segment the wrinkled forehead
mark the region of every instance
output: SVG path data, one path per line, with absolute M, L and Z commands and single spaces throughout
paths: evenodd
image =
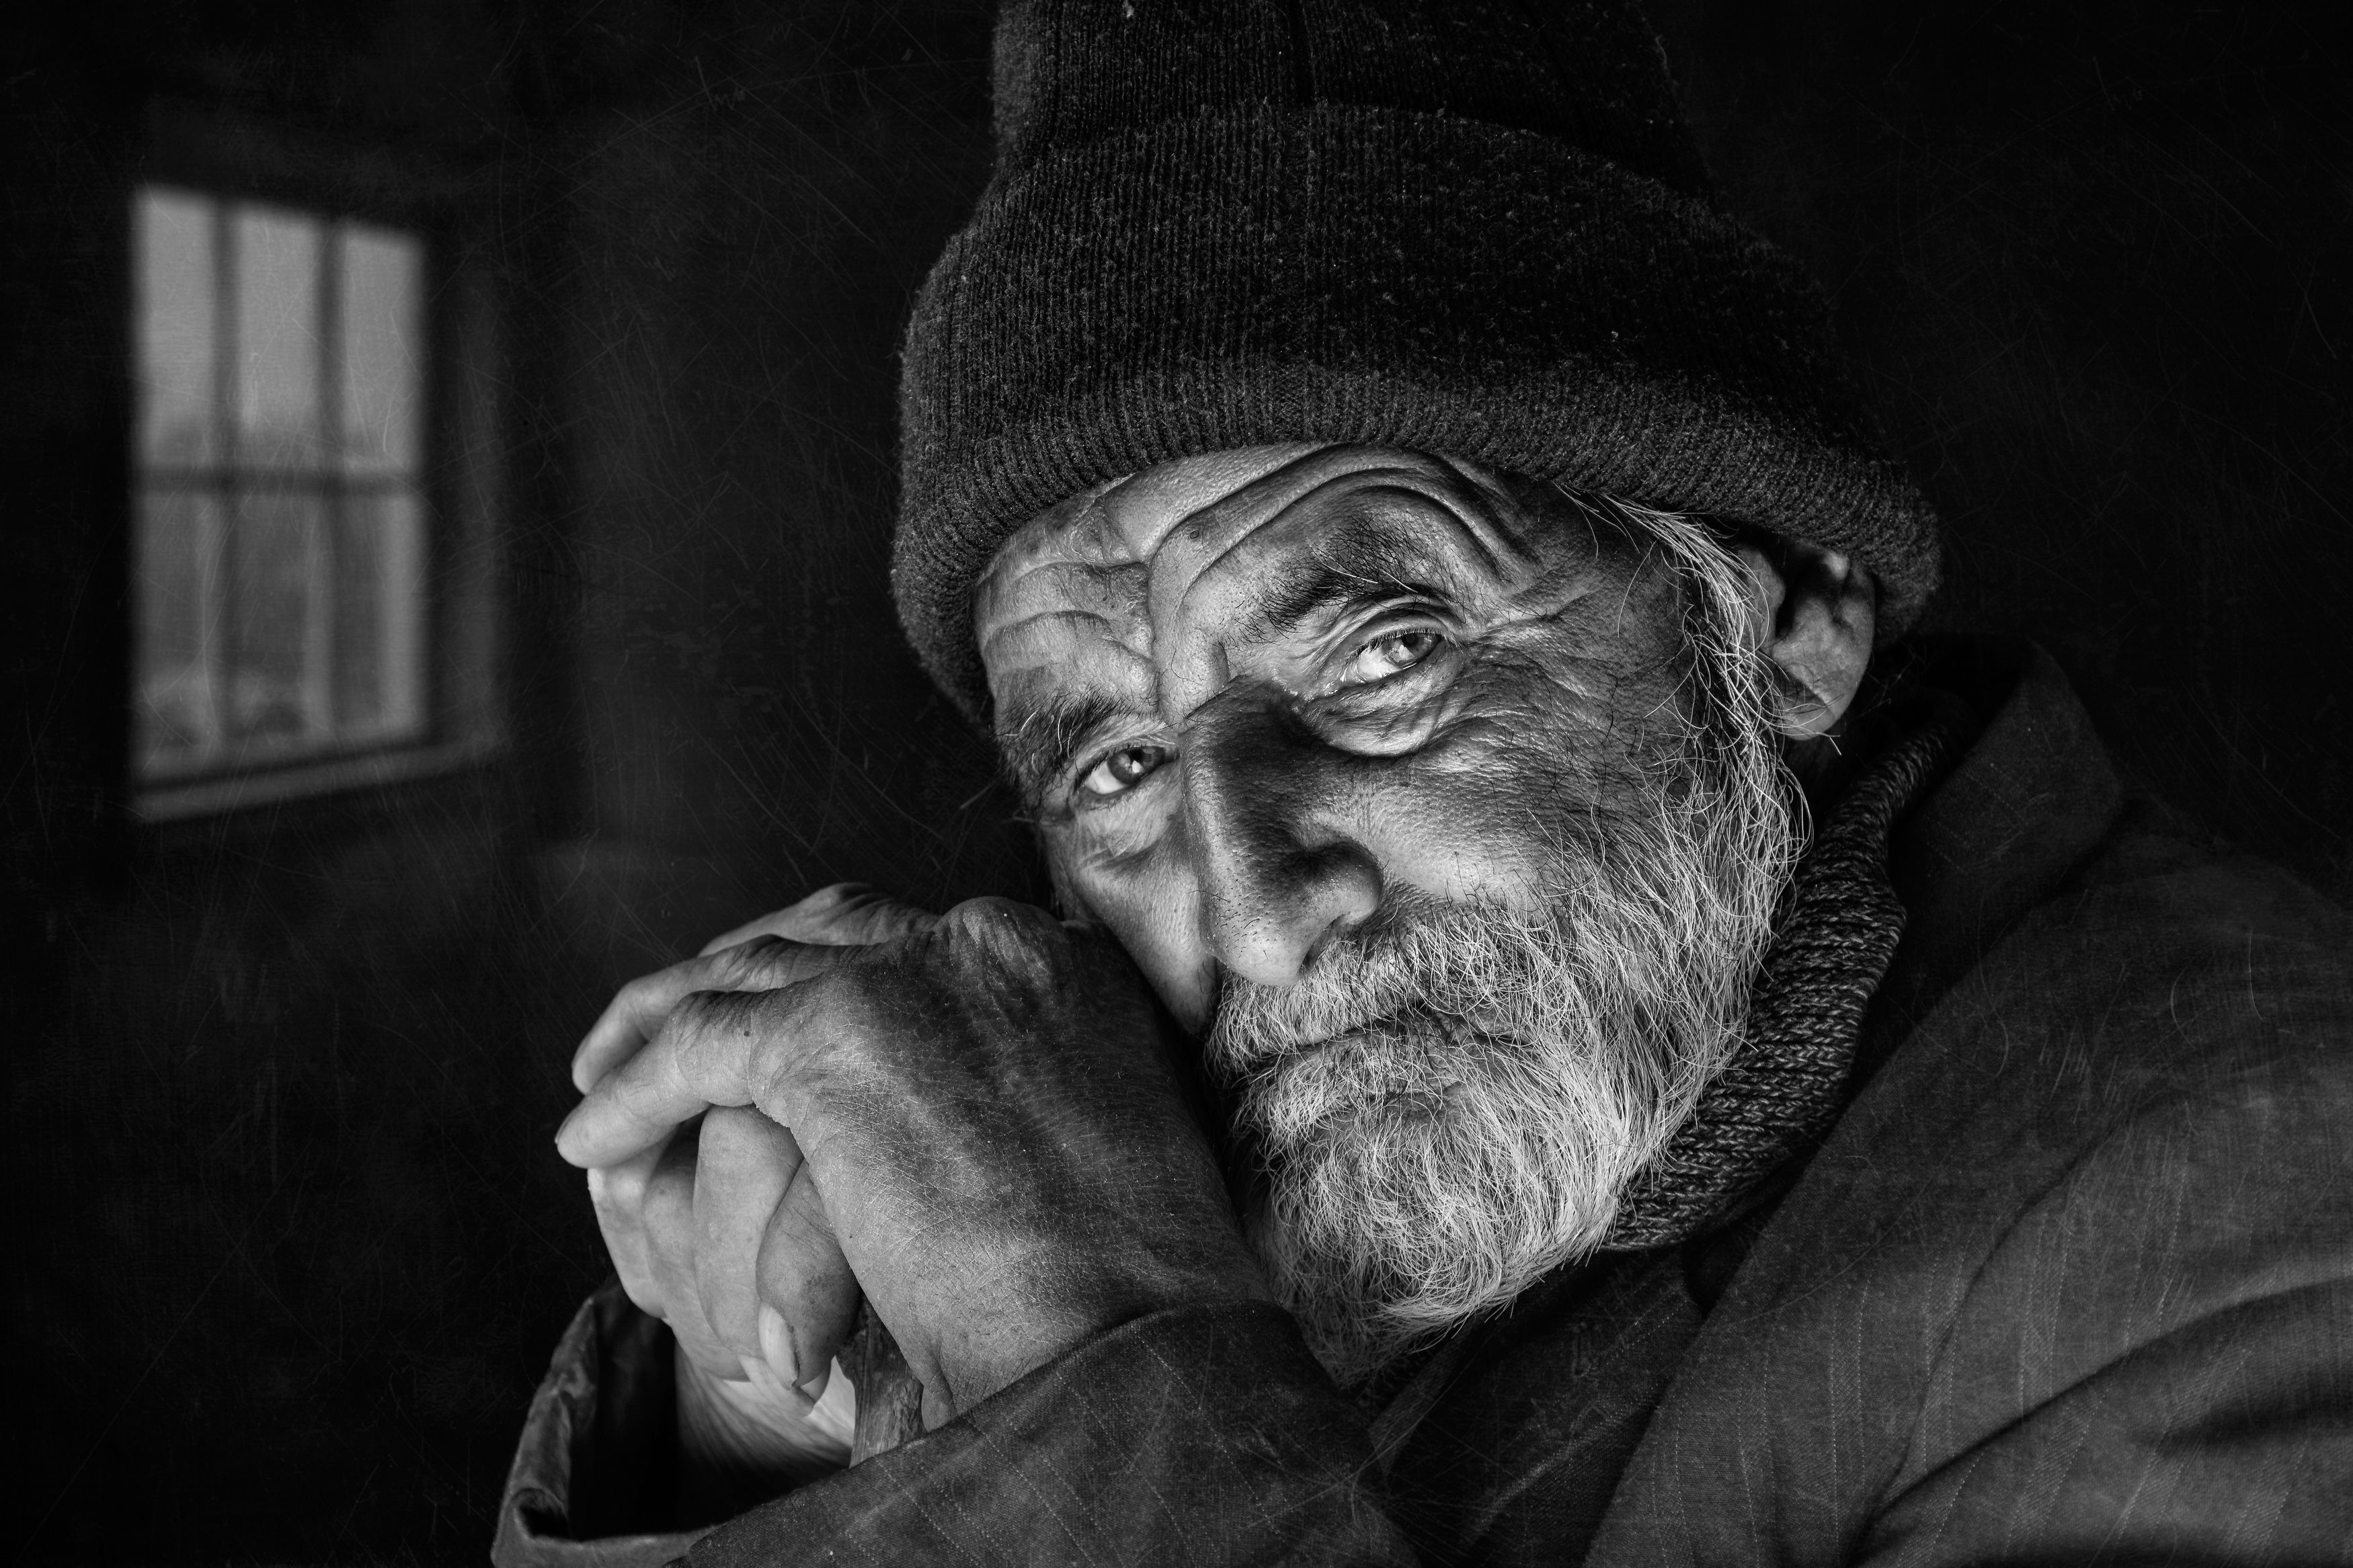
M 1283 446 L 1243 449 L 1169 463 L 1082 493 L 1032 520 L 1000 549 L 976 587 L 975 631 L 999 711 L 1037 686 L 1065 684 L 1075 679 L 1111 687 L 1125 703 L 1149 707 L 1155 698 L 1155 654 L 1166 667 L 1193 637 L 1214 639 L 1264 621 L 1287 581 L 1284 569 L 1354 544 L 1365 559 L 1424 544 L 1422 568 L 1450 560 L 1485 573 L 1508 574 L 1526 548 L 1498 523 L 1509 509 L 1500 479 L 1472 467 L 1403 451 L 1357 447 Z
M 1015 599 L 1043 594 L 1075 573 L 1113 573 L 1148 562 L 1173 533 L 1190 523 L 1195 532 L 1223 503 L 1242 496 L 1266 479 L 1314 456 L 1320 449 L 1310 446 L 1279 446 L 1236 450 L 1155 467 L 1080 493 L 1033 519 L 1002 545 L 980 581 L 979 598 L 984 621 L 993 608 L 1009 608 Z M 1230 518 L 1240 510 L 1230 506 L 1222 510 Z

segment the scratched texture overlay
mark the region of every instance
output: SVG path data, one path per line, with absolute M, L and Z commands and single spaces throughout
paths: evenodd
M 0 1546 L 32 1563 L 480 1562 L 519 1415 L 564 1320 L 604 1267 L 578 1180 L 551 1154 L 570 1047 L 617 983 L 819 884 L 856 877 L 925 900 L 1043 891 L 1012 801 L 899 646 L 885 592 L 896 342 L 909 294 L 987 176 L 987 13 L 970 5 L 790 0 L 36 1 L 0 20 L 5 565 L 5 1016 L 8 1488 Z M 2031 634 L 2058 654 L 2128 764 L 2194 813 L 2343 897 L 2353 889 L 2353 700 L 2344 689 L 2353 579 L 2353 216 L 2347 66 L 2318 5 L 1672 0 L 1653 12 L 1727 203 L 1818 269 L 1887 426 L 1948 521 L 1950 583 L 1935 624 Z M 311 788 L 167 799 L 141 782 L 135 339 L 133 205 L 154 186 L 411 224 L 429 252 L 427 489 L 435 506 L 417 678 L 434 751 Z

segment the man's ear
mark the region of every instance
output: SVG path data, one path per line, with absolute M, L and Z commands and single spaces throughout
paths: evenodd
M 1875 626 L 1875 586 L 1867 572 L 1847 556 L 1804 543 L 1791 543 L 1778 563 L 1754 545 L 1741 544 L 1735 551 L 1751 575 L 1765 653 L 1777 670 L 1781 700 L 1776 724 L 1791 740 L 1807 740 L 1831 733 L 1844 717 L 1859 688 L 1872 651 Z

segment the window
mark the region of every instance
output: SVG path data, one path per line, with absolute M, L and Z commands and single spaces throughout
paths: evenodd
M 136 193 L 133 226 L 135 362 L 133 765 L 142 789 L 348 758 L 431 738 L 426 589 L 430 540 L 425 475 L 427 361 L 426 250 L 421 235 L 330 215 L 151 185 Z

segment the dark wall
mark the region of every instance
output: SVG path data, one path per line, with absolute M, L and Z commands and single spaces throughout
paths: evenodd
M 29 746 L 7 752 L 6 1104 L 9 1552 L 37 1562 L 481 1559 L 520 1414 L 570 1310 L 606 1269 L 576 1174 L 552 1156 L 570 1047 L 618 982 L 755 913 L 852 871 L 942 902 L 987 889 L 1033 892 L 1025 843 L 976 744 L 936 701 L 890 633 L 885 587 L 895 341 L 907 296 L 986 170 L 985 17 L 965 8 L 797 5 L 548 7 L 396 0 L 376 6 L 116 5 L 7 21 L 9 221 L 5 269 L 8 700 Z M 466 262 L 501 304 L 503 595 L 498 653 L 509 742 L 491 762 L 435 781 L 155 826 L 125 809 L 125 226 L 129 187 L 191 123 L 415 172 L 452 193 Z
M 1653 5 L 1705 150 L 1735 208 L 1809 260 L 1836 298 L 1841 329 L 1896 447 L 1911 458 L 1944 517 L 1950 546 L 1947 587 L 1930 625 L 2030 634 L 2057 653 L 2124 760 L 2179 804 L 2336 892 L 2353 896 L 2353 695 L 2348 692 L 2353 571 L 2353 219 L 2348 133 L 2353 94 L 2339 5 L 2294 4 L 1795 3 L 1791 0 L 1662 0 Z
M 824 880 L 856 875 L 928 899 L 1038 889 L 1008 801 L 900 648 L 884 594 L 896 335 L 910 291 L 986 174 L 986 16 L 968 5 L 383 0 L 375 5 L 94 3 L 4 21 L 6 171 L 5 458 L 5 763 L 9 1413 L 14 1551 L 34 1562 L 479 1559 L 521 1406 L 571 1305 L 604 1268 L 575 1176 L 548 1152 L 571 1043 L 618 980 Z M 1663 0 L 1657 16 L 1729 202 L 1822 273 L 1895 443 L 1918 463 L 1954 537 L 1943 624 L 2029 631 L 2055 648 L 2127 757 L 2177 799 L 2345 893 L 2353 755 L 2341 683 L 2353 541 L 2336 500 L 2353 475 L 2346 69 L 2295 7 Z M 157 829 L 125 812 L 123 210 L 165 102 L 430 165 L 459 191 L 505 322 L 501 673 L 509 742 L 491 762 L 440 780 Z
M 649 887 L 690 887 L 713 915 L 851 875 L 934 900 L 987 882 L 1027 888 L 1029 868 L 1004 830 L 1011 802 L 988 785 L 987 760 L 900 649 L 887 591 L 889 520 L 893 507 L 896 343 L 910 296 L 987 174 L 986 13 L 974 7 L 850 11 L 819 20 L 747 6 L 767 19 L 574 57 L 567 112 L 557 181 L 565 200 L 560 268 L 540 297 L 567 390 L 562 466 L 575 504 L 567 530 L 582 591 L 575 646 L 581 704 L 582 810 L 597 836 L 565 852 L 597 906 L 625 910 Z

